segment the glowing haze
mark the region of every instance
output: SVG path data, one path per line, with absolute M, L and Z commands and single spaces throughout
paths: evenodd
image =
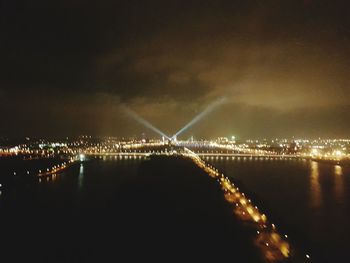
M 165 139 L 170 139 L 169 137 L 157 128 L 154 126 L 149 122 L 143 118 L 133 111 L 125 107 L 122 107 L 122 110 L 129 116 L 138 122 L 162 137 L 167 138 Z
M 226 98 L 221 98 L 217 100 L 216 100 L 210 104 L 201 112 L 197 115 L 189 122 L 183 127 L 175 133 L 172 137 L 172 138 L 176 138 L 182 133 L 198 122 L 206 116 L 216 108 L 224 103 L 225 99 Z
M 277 1 L 273 0 L 259 1 L 111 1 L 54 1 L 27 1 L 3 0 L 0 8 L 2 40 L 0 44 L 0 109 L 3 114 L 0 136 L 71 135 L 83 134 L 102 135 L 139 135 L 154 136 L 154 132 L 142 125 L 137 125 L 119 109 L 122 104 L 136 112 L 166 134 L 174 134 L 190 120 L 199 114 L 211 103 L 220 97 L 226 97 L 226 102 L 189 129 L 184 129 L 180 136 L 210 137 L 235 135 L 239 138 L 287 136 L 328 137 L 350 137 L 349 107 L 350 38 L 349 1 L 319 1 L 307 0 Z

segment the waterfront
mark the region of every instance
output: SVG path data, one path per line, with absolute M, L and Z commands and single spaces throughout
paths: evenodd
M 265 158 L 210 158 L 206 160 L 224 173 L 228 177 L 254 196 L 253 200 L 259 202 L 266 212 L 267 216 L 271 218 L 282 232 L 287 234 L 292 240 L 313 257 L 316 262 L 340 262 L 342 258 L 346 257 L 350 247 L 348 239 L 350 235 L 350 228 L 348 221 L 350 214 L 350 208 L 348 204 L 350 199 L 350 167 L 346 166 L 343 167 L 319 162 L 294 159 L 282 159 L 284 160 Z

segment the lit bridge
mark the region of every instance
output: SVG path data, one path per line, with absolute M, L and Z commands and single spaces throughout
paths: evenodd
M 249 158 L 254 159 L 258 158 L 273 159 L 308 159 L 311 157 L 307 156 L 288 154 L 275 154 L 253 153 L 239 153 L 231 152 L 209 151 L 192 151 L 197 155 L 203 158 L 212 157 L 216 157 Z M 129 150 L 131 151 L 119 152 L 85 152 L 84 154 L 87 156 L 96 156 L 131 157 L 147 157 L 151 155 L 171 155 L 177 152 L 176 151 L 160 150 L 149 150 L 145 151 L 139 150 Z

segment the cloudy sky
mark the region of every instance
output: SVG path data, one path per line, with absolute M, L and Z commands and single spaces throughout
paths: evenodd
M 276 0 L 254 1 L 237 0 L 225 1 L 132 1 L 89 1 L 85 0 L 37 1 L 2 0 L 0 4 L 0 105 L 1 115 L 0 136 L 66 136 L 82 134 L 103 135 L 138 135 L 155 136 L 153 132 L 133 120 L 122 109 L 128 107 L 168 134 L 172 135 L 211 103 L 219 98 L 226 98 L 225 103 L 217 107 L 200 121 L 182 134 L 182 138 L 195 137 L 210 137 L 235 135 L 239 138 L 288 137 L 294 136 L 315 137 L 350 137 L 350 47 L 350 25 L 348 1 L 320 1 L 306 0 L 280 1 Z

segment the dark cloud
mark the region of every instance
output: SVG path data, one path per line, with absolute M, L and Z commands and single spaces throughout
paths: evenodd
M 32 127 L 40 127 L 41 134 L 77 133 L 120 134 L 141 133 L 143 128 L 132 124 L 119 113 L 118 106 L 122 103 L 134 109 L 166 131 L 172 133 L 216 98 L 225 96 L 230 102 L 220 116 L 208 118 L 207 133 L 200 128 L 192 130 L 199 135 L 212 136 L 236 131 L 243 136 L 259 137 L 266 130 L 277 135 L 296 133 L 315 136 L 349 134 L 349 127 L 342 123 L 348 117 L 347 105 L 350 94 L 348 74 L 350 70 L 350 24 L 347 11 L 350 4 L 345 1 L 110 1 L 6 1 L 1 2 L 0 83 L 1 110 L 9 113 L 6 117 L 8 125 L 1 127 L 0 133 L 11 134 L 39 133 Z M 298 119 L 291 129 L 285 119 Z M 299 114 L 307 110 L 308 115 Z

